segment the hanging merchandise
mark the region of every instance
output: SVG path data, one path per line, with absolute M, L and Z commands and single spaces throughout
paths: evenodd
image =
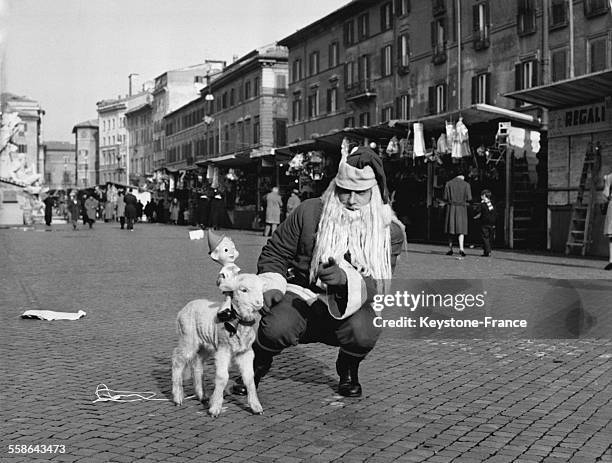
M 393 136 L 390 140 L 387 146 L 386 151 L 388 155 L 394 155 L 399 153 L 399 149 L 398 140 L 396 136 Z
M 425 144 L 424 139 L 423 124 L 418 122 L 413 124 L 414 134 L 414 157 L 420 157 L 425 156 Z
M 442 133 L 439 137 L 436 144 L 436 150 L 438 154 L 445 154 L 449 153 L 450 149 L 449 151 L 447 140 L 447 136 L 446 133 Z
M 455 138 L 452 147 L 452 158 L 459 158 L 471 156 L 471 151 L 469 145 L 469 134 L 467 128 L 463 122 L 463 118 L 459 116 L 459 119 L 455 127 Z
M 452 122 L 447 121 L 445 122 L 446 132 L 447 153 L 451 153 L 452 152 L 452 148 L 455 138 L 455 128 Z

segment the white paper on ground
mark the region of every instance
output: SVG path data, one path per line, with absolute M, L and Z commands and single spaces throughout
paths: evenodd
M 76 320 L 81 318 L 85 316 L 87 312 L 80 310 L 76 313 L 59 312 L 44 310 L 29 310 L 24 312 L 21 316 L 21 318 L 46 320 L 50 321 L 55 320 Z
M 191 240 L 203 239 L 204 237 L 204 232 L 201 228 L 200 230 L 197 230 L 189 231 L 189 236 Z

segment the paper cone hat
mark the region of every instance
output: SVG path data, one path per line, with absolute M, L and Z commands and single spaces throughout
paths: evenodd
M 223 236 L 216 234 L 211 230 L 209 228 L 208 232 L 208 236 L 209 254 L 213 252 L 223 239 Z

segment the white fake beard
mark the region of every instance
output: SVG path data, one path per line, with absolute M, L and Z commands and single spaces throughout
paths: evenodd
M 346 209 L 339 200 L 337 195 L 335 182 L 333 180 L 322 197 L 324 205 L 315 244 L 310 270 L 311 283 L 315 281 L 319 264 L 328 262 L 331 257 L 337 262 L 343 261 L 346 252 L 350 254 L 351 264 L 362 276 L 371 276 L 378 280 L 391 279 L 390 250 L 390 214 L 388 206 L 384 205 L 378 187 L 373 187 L 371 201 L 366 205 L 356 210 Z

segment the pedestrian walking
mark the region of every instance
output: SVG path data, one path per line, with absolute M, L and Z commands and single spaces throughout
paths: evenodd
M 210 202 L 207 194 L 201 194 L 198 200 L 196 212 L 197 217 L 196 219 L 198 224 L 202 229 L 206 229 L 208 226 L 209 220 Z
M 446 215 L 444 231 L 449 237 L 449 250 L 445 255 L 453 256 L 453 239 L 455 235 L 458 237 L 459 251 L 460 256 L 465 257 L 464 244 L 464 238 L 468 231 L 468 215 L 467 210 L 468 202 L 472 200 L 471 190 L 470 185 L 466 182 L 463 174 L 461 172 L 445 184 L 444 197 L 446 204 Z
M 50 196 L 46 196 L 46 197 L 43 201 L 45 207 L 44 212 L 45 222 L 46 226 L 50 226 L 52 221 L 52 217 L 54 202 L 53 198 L 49 195 Z
M 492 202 L 492 194 L 490 190 L 486 189 L 481 192 L 481 203 L 479 204 L 478 213 L 474 218 L 476 219 L 480 219 L 481 232 L 481 236 L 483 244 L 483 252 L 482 256 L 489 257 L 492 249 L 491 245 L 491 241 L 494 240 L 497 216 L 496 209 Z
M 80 203 L 74 190 L 70 195 L 67 206 L 69 217 L 70 223 L 72 224 L 73 230 L 78 230 L 77 226 L 78 220 L 81 214 L 81 210 Z
M 606 204 L 603 209 L 606 215 L 604 227 L 604 236 L 608 237 L 609 245 L 609 263 L 605 266 L 605 270 L 612 270 L 612 172 L 611 172 L 604 176 L 604 187 L 603 194 L 604 204 Z
M 297 208 L 301 202 L 301 200 L 298 195 L 299 195 L 299 190 L 295 189 L 293 189 L 290 196 L 287 201 L 286 212 L 287 210 L 287 216 Z
M 96 213 L 99 205 L 99 201 L 92 195 L 86 195 L 84 207 L 85 220 L 91 230 L 96 220 Z
M 150 199 L 147 203 L 144 208 L 144 213 L 149 223 L 153 222 L 154 208 L 154 203 L 153 199 Z
M 125 226 L 125 207 L 124 194 L 123 190 L 118 191 L 117 202 L 117 215 L 119 219 L 120 224 L 120 228 L 123 230 Z
M 169 210 L 170 216 L 170 222 L 175 225 L 178 224 L 180 210 L 180 206 L 177 198 L 174 198 L 171 203 Z
M 216 230 L 226 225 L 228 220 L 227 216 L 227 212 L 223 198 L 222 194 L 217 190 L 215 190 L 211 201 L 210 210 L 210 224 L 213 229 Z
M 335 367 L 339 376 L 338 391 L 342 396 L 359 397 L 362 393 L 358 372 L 360 363 L 374 347 L 381 330 L 373 322 L 376 315 L 371 305 L 375 292 L 384 292 L 390 281 L 397 257 L 401 252 L 405 237 L 402 227 L 389 206 L 386 190 L 386 180 L 381 159 L 373 150 L 364 146 L 352 149 L 351 154 L 341 160 L 337 174 L 321 198 L 305 200 L 281 225 L 262 250 L 258 263 L 258 273 L 265 283 L 264 304 L 267 309 L 259 325 L 257 337 L 253 345 L 255 381 L 257 385 L 269 370 L 274 356 L 287 347 L 301 343 L 319 342 L 340 347 Z M 246 394 L 244 384 L 239 380 L 232 389 L 235 394 Z
M 265 221 L 266 223 L 263 236 L 271 236 L 276 230 L 280 221 L 282 205 L 282 198 L 279 193 L 279 188 L 275 186 L 264 198 L 266 203 L 266 216 Z
M 160 198 L 157 204 L 156 211 L 157 214 L 156 221 L 160 223 L 164 223 L 166 222 L 165 211 L 166 210 L 165 203 L 163 198 Z
M 133 193 L 133 189 L 130 189 L 128 193 L 124 196 L 125 208 L 125 214 L 127 222 L 127 230 L 133 231 L 134 222 L 137 216 L 137 212 L 138 208 L 137 203 L 137 198 Z
M 141 199 L 138 199 L 137 204 L 137 213 L 136 220 L 137 222 L 141 221 L 141 220 L 143 213 L 144 206 L 140 200 Z

